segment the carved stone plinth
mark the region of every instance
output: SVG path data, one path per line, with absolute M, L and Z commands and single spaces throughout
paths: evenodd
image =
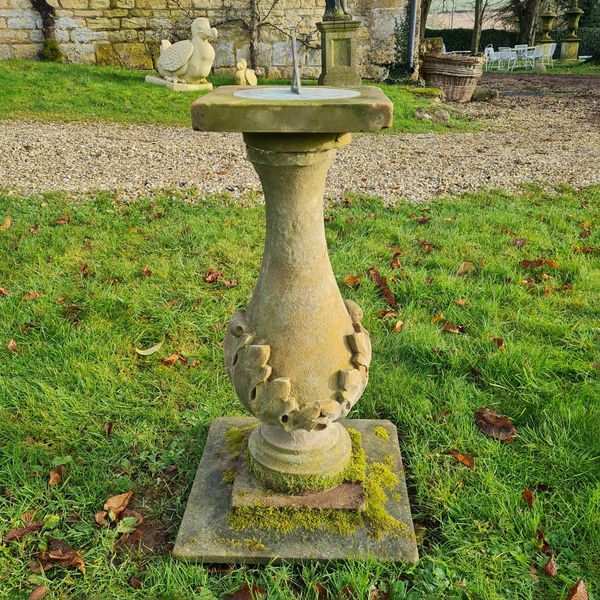
M 361 82 L 360 70 L 357 61 L 357 34 L 361 26 L 361 22 L 357 20 L 336 20 L 317 23 L 317 27 L 321 34 L 322 72 L 318 80 L 319 85 L 350 87 L 359 86 Z

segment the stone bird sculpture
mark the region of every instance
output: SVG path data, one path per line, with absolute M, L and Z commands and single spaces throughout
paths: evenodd
M 209 42 L 217 38 L 217 30 L 210 27 L 208 18 L 197 18 L 191 24 L 191 40 L 184 40 L 172 44 L 167 40 L 162 40 L 160 56 L 157 62 L 157 69 L 159 73 L 166 81 L 191 84 L 204 83 L 211 70 L 215 55 L 214 49 Z
M 257 78 L 254 70 L 247 68 L 247 62 L 244 58 L 236 64 L 236 70 L 234 74 L 234 81 L 236 85 L 240 85 L 257 86 Z

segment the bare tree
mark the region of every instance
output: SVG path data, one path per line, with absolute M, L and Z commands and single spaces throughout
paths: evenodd
M 481 32 L 485 13 L 488 6 L 488 0 L 475 0 L 474 15 L 474 26 L 471 44 L 471 54 L 476 55 L 479 51 Z
M 426 34 L 426 26 L 428 15 L 430 11 L 432 0 L 421 0 L 420 13 L 420 29 L 419 36 L 421 41 L 425 40 Z M 411 1 L 417 1 L 413 0 Z
M 536 28 L 541 8 L 541 0 L 509 0 L 506 4 L 499 9 L 503 16 L 504 20 L 518 25 L 519 31 L 519 38 L 521 43 L 526 43 L 529 45 L 533 45 L 535 41 Z

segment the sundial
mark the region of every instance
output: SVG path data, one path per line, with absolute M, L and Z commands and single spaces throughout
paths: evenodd
M 384 560 L 415 562 L 417 553 L 396 428 L 390 421 L 347 418 L 367 386 L 372 342 L 362 323 L 362 311 L 354 301 L 342 298 L 328 256 L 323 217 L 323 194 L 326 175 L 338 149 L 350 143 L 352 131 L 376 131 L 391 126 L 393 105 L 378 87 L 344 88 L 301 86 L 296 45 L 292 40 L 294 75 L 291 87 L 261 87 L 223 86 L 192 104 L 192 127 L 202 131 L 234 131 L 243 133 L 247 157 L 260 177 L 265 199 L 266 232 L 263 258 L 256 285 L 247 306 L 235 311 L 229 322 L 223 342 L 225 368 L 241 405 L 252 417 L 222 417 L 212 422 L 174 549 L 175 557 L 190 561 L 255 563 L 288 560 L 372 557 Z

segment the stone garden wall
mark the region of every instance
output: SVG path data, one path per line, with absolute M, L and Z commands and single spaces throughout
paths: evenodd
M 256 45 L 260 70 L 266 77 L 290 76 L 290 54 L 288 33 L 294 28 L 301 42 L 302 71 L 305 77 L 316 77 L 320 72 L 320 40 L 314 24 L 321 19 L 326 0 L 275 0 L 229 0 L 47 0 L 56 8 L 55 37 L 66 60 L 70 62 L 118 65 L 146 69 L 152 69 L 160 38 L 180 38 L 191 18 L 205 15 L 219 31 L 219 39 L 214 43 L 216 54 L 214 67 L 217 74 L 231 73 L 240 58 L 249 58 L 249 32 L 241 23 L 249 25 L 252 3 L 257 5 L 259 32 Z M 363 21 L 359 52 L 364 77 L 378 79 L 387 73 L 380 64 L 392 62 L 394 54 L 394 21 L 405 13 L 405 0 L 349 0 L 352 13 Z M 30 0 L 0 0 L 0 58 L 35 59 L 39 53 L 43 39 L 40 16 L 32 7 Z

